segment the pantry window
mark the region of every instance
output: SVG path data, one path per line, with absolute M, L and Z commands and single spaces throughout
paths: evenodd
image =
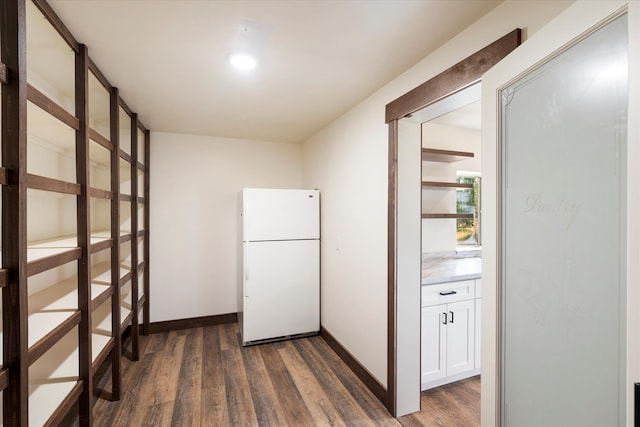
M 480 205 L 481 176 L 473 174 L 458 174 L 457 179 L 457 183 L 462 184 L 466 184 L 465 187 L 458 188 L 456 194 L 456 213 L 464 217 L 456 219 L 456 239 L 458 247 L 463 248 L 477 247 L 481 246 L 480 225 L 481 212 Z

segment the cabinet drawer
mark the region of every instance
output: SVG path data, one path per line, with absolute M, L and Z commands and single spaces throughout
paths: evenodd
M 475 290 L 475 298 L 481 298 L 482 284 L 482 279 L 476 279 L 475 282 L 476 289 Z
M 474 298 L 474 280 L 463 280 L 465 281 L 452 282 L 423 286 L 422 289 L 422 298 L 421 305 L 422 307 L 458 301 L 466 300 Z

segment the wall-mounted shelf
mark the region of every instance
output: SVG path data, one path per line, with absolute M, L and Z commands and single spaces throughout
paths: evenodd
M 473 184 L 464 183 L 450 182 L 426 181 L 422 181 L 422 188 L 425 189 L 427 188 L 432 189 L 454 189 L 465 188 L 469 189 L 473 188 Z
M 423 219 L 473 219 L 475 215 L 471 214 L 458 214 L 454 213 L 450 214 L 446 213 L 442 214 L 443 213 L 423 213 L 422 216 Z
M 465 152 L 459 151 L 447 150 L 428 148 L 422 148 L 422 161 L 429 161 L 451 163 L 475 157 L 473 152 Z

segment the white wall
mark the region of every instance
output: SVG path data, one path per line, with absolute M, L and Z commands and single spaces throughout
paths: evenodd
M 151 299 L 151 322 L 172 320 L 237 312 L 236 285 L 238 226 L 238 194 L 243 187 L 301 188 L 301 145 L 288 144 L 152 132 L 151 138 L 151 164 L 150 183 L 151 215 L 150 219 Z
M 387 377 L 387 267 L 387 224 L 388 130 L 384 121 L 385 105 L 391 101 L 516 28 L 525 28 L 525 34 L 532 34 L 568 5 L 571 1 L 506 1 L 432 54 L 376 92 L 305 142 L 303 153 L 303 186 L 319 188 L 323 193 L 322 214 L 322 325 L 366 368 L 385 386 Z M 341 242 L 337 251 L 336 240 Z

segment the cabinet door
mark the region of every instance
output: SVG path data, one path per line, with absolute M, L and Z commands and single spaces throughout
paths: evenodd
M 446 323 L 449 316 L 446 314 L 447 304 L 441 305 L 422 307 L 421 332 L 421 383 L 423 384 L 444 378 L 447 374 L 446 369 L 446 337 L 447 327 Z
M 474 348 L 475 300 L 468 300 L 448 304 L 446 308 L 447 310 L 447 350 L 446 355 L 447 365 L 446 372 L 448 376 L 455 375 L 470 370 L 474 369 Z

